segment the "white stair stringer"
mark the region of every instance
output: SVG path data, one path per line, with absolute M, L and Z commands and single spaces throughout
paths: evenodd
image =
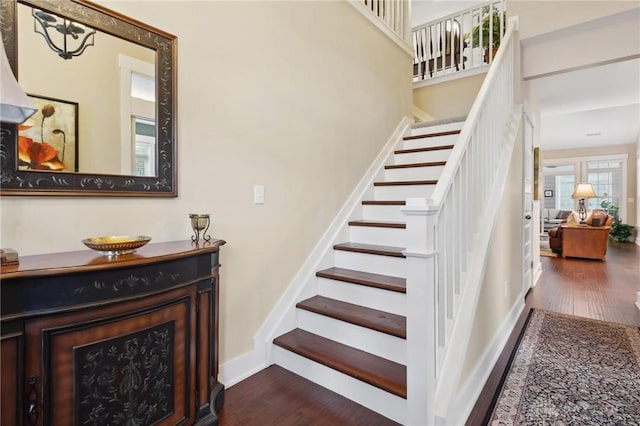
M 455 133 L 453 134 L 448 134 L 437 136 L 421 137 L 413 139 L 405 139 L 403 142 L 403 149 L 412 149 L 422 147 L 435 147 L 449 145 L 454 145 L 459 135 L 460 134 Z
M 274 345 L 273 352 L 273 358 L 275 363 L 311 381 L 335 392 L 372 410 L 401 424 L 406 424 L 407 401 L 402 398 L 323 365 Z
M 406 294 L 399 292 L 376 288 L 331 279 L 317 278 L 318 294 L 322 296 L 358 305 L 399 315 L 406 316 Z
M 426 151 L 418 152 L 402 153 L 394 155 L 391 163 L 387 164 L 394 164 L 398 165 L 403 164 L 409 164 L 433 161 L 447 161 L 451 153 L 452 149 L 441 149 L 439 150 Z
M 373 330 L 353 324 L 301 309 L 297 309 L 297 320 L 298 328 L 340 343 L 362 350 L 383 358 L 402 364 L 406 364 L 406 340 L 401 338 Z
M 380 221 L 384 220 L 401 222 L 405 220 L 405 218 L 400 209 L 401 206 L 397 205 L 363 205 L 362 212 L 363 220 Z
M 432 166 L 410 167 L 389 169 L 385 170 L 385 181 L 402 181 L 425 180 L 437 180 L 440 176 L 445 165 L 440 165 L 438 166 Z
M 342 251 L 335 251 L 335 266 L 342 268 L 365 271 L 377 274 L 396 276 L 403 278 L 407 275 L 404 271 L 405 258 L 387 256 L 366 254 L 362 253 Z
M 435 188 L 435 184 L 416 184 L 414 185 L 381 186 L 375 186 L 375 195 L 376 199 L 385 200 L 403 200 L 409 198 L 429 198 Z
M 410 132 L 409 132 L 411 136 L 436 133 L 449 131 L 456 130 L 460 130 L 464 124 L 466 117 L 458 117 L 458 118 L 448 122 L 440 124 L 431 124 L 435 122 L 428 123 L 430 122 L 421 123 L 412 126 Z
M 405 239 L 406 230 L 401 228 L 391 228 L 364 226 L 350 226 L 350 241 L 352 242 L 390 246 L 397 245 L 402 246 Z

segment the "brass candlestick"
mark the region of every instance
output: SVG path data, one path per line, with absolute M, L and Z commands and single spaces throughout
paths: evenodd
M 210 214 L 189 214 L 194 235 L 190 237 L 193 242 L 198 243 L 201 239 L 207 242 L 211 240 L 211 236 L 205 235 L 210 225 Z

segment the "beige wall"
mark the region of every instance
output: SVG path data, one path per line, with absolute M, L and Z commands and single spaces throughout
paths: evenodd
M 520 15 L 520 34 L 523 48 L 522 61 L 523 77 L 528 78 L 571 69 L 590 66 L 640 55 L 640 38 L 638 34 L 638 21 L 640 17 L 640 9 L 637 2 L 625 1 L 621 2 L 615 1 L 515 1 L 508 4 L 509 15 Z M 549 7 L 552 3 L 554 13 L 549 13 Z
M 638 7 L 638 1 L 586 0 L 552 1 L 530 0 L 507 0 L 507 8 L 509 16 L 520 16 L 520 36 L 521 40 L 584 23 L 607 16 L 630 10 Z
M 131 199 L 39 197 L 2 197 L 2 247 L 16 248 L 21 255 L 85 249 L 80 240 L 89 236 L 116 234 L 151 235 L 156 242 L 190 238 L 189 212 L 211 213 L 213 236 L 227 240 L 221 255 L 221 363 L 253 349 L 252 338 L 301 265 L 402 118 L 411 116 L 411 58 L 346 2 L 251 2 L 119 1 L 108 4 L 119 11 L 178 36 L 178 199 Z M 266 204 L 253 205 L 253 184 L 265 184 Z
M 637 148 L 636 144 L 627 144 L 623 145 L 616 145 L 578 149 L 548 150 L 544 150 L 544 160 L 553 160 L 565 158 L 574 158 L 613 155 L 623 154 L 627 156 L 627 192 L 623 199 L 633 199 L 632 203 L 627 202 L 627 206 L 625 222 L 632 225 L 636 225 L 637 213 L 637 167 L 636 156 Z M 585 179 L 581 176 L 579 176 L 580 181 Z
M 470 109 L 484 80 L 485 73 L 469 77 L 432 85 L 413 90 L 413 101 L 416 106 L 430 116 L 432 120 L 436 120 L 457 117 L 466 116 Z
M 477 309 L 460 383 L 462 387 L 481 359 L 503 322 L 518 300 L 523 298 L 522 279 L 523 219 L 523 189 L 522 130 L 520 129 L 516 140 L 500 210 L 488 250 L 488 258 Z

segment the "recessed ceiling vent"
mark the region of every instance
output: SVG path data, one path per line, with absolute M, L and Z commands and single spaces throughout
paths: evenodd
M 600 136 L 603 134 L 600 132 L 593 132 L 591 133 L 587 133 L 586 136 L 589 137 Z

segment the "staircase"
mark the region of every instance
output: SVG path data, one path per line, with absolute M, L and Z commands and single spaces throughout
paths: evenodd
M 515 143 L 522 143 L 519 60 L 518 20 L 512 18 L 493 62 L 465 121 L 440 122 L 437 126 L 409 128 L 408 119 L 403 119 L 290 284 L 257 334 L 255 349 L 250 358 L 273 362 L 400 423 L 414 425 L 463 424 L 484 384 L 481 377 L 460 395 L 460 386 L 485 274 L 492 237 L 503 202 L 523 204 L 521 193 L 505 192 L 509 170 L 523 159 L 513 157 Z M 478 376 L 484 374 L 485 366 L 477 364 Z
M 296 328 L 274 339 L 273 358 L 275 363 L 339 393 L 400 423 L 407 423 L 407 386 L 406 267 L 404 251 L 407 243 L 407 229 L 401 209 L 409 198 L 428 198 L 432 193 L 464 123 L 458 121 L 435 126 L 414 128 L 394 151 L 374 182 L 368 196 L 361 200 L 361 218 L 348 221 L 348 241 L 333 245 L 333 266 L 315 272 L 316 294 L 296 304 Z

